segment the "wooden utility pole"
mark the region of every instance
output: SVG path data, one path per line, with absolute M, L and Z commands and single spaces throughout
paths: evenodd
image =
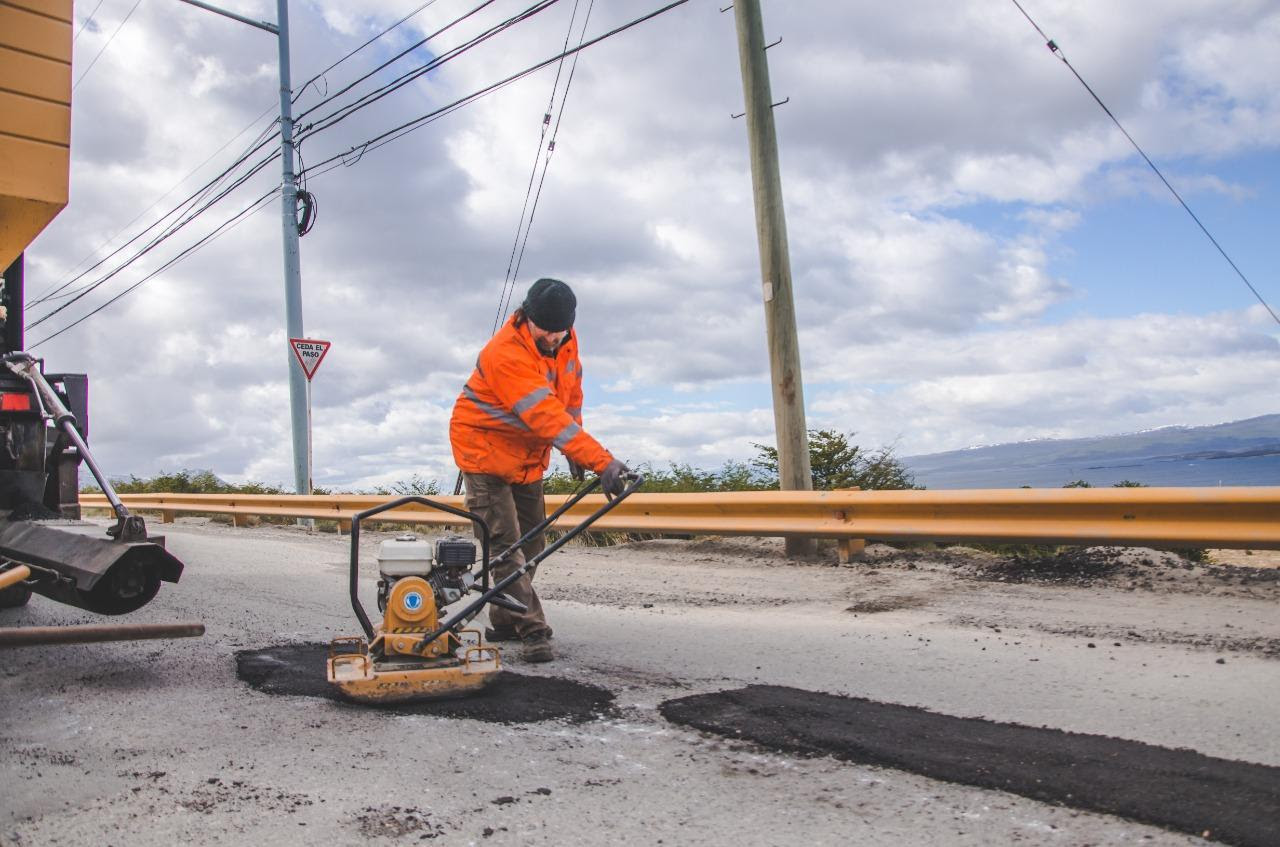
M 799 351 L 772 100 L 759 0 L 735 0 L 734 4 L 748 132 L 770 365 L 778 456 L 780 487 L 784 490 L 812 490 Z M 813 539 L 790 537 L 786 539 L 787 555 L 803 555 L 814 551 Z

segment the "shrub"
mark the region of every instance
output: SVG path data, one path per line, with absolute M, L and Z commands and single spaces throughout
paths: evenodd
M 845 434 L 832 430 L 808 430 L 808 440 L 813 486 L 815 490 L 831 490 L 843 488 L 859 488 L 865 490 L 886 490 L 919 489 L 908 469 L 894 456 L 892 447 L 885 446 L 873 451 L 865 451 L 857 445 L 849 443 L 854 433 Z M 776 448 L 756 443 L 758 455 L 751 463 L 768 483 L 759 487 L 774 488 L 778 486 L 778 452 Z

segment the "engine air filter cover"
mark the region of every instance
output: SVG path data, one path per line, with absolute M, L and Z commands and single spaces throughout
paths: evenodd
M 451 536 L 437 540 L 435 548 L 435 560 L 438 565 L 449 568 L 468 568 L 476 562 L 476 546 L 474 541 L 461 536 Z

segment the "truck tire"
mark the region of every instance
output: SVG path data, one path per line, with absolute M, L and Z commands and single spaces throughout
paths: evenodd
M 29 600 L 32 593 L 30 588 L 24 585 L 19 584 L 0 590 L 0 608 L 11 608 L 24 606 Z

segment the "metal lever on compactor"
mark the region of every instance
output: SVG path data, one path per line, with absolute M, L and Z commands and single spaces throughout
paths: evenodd
M 9 370 L 28 381 L 34 386 L 45 409 L 53 418 L 55 423 L 69 438 L 101 487 L 117 518 L 117 524 L 107 529 L 107 534 L 118 541 L 127 542 L 148 541 L 144 520 L 139 516 L 131 515 L 119 498 L 113 487 L 92 456 L 85 441 L 76 428 L 76 417 L 68 410 L 41 372 L 34 357 L 25 352 L 19 351 L 4 356 L 2 360 Z
M 521 614 L 528 612 L 528 607 L 523 603 L 517 600 L 504 592 L 498 592 L 489 597 L 488 602 L 495 605 L 516 613 Z
M 498 596 L 511 599 L 504 594 L 504 590 L 541 562 L 587 529 L 599 519 L 612 510 L 644 484 L 644 476 L 633 472 L 626 476 L 629 483 L 623 492 L 603 505 L 577 525 L 543 549 L 539 554 L 530 559 L 486 590 L 477 598 L 439 624 L 436 630 L 426 635 L 418 642 L 417 651 L 422 651 L 442 634 L 474 616 L 485 604 L 494 602 Z M 542 523 L 540 527 L 548 526 L 553 520 L 601 484 L 598 477 L 568 499 L 564 505 Z M 499 556 L 491 560 L 482 572 L 487 580 L 489 568 L 510 553 L 512 547 Z M 488 535 L 486 526 L 484 536 L 487 555 Z M 535 530 L 531 530 L 525 537 L 530 537 Z

